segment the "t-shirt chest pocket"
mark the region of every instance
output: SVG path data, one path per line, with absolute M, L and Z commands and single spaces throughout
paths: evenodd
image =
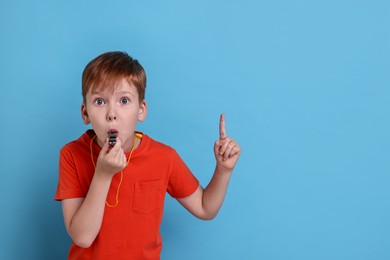
M 143 181 L 135 182 L 134 185 L 133 209 L 139 213 L 148 214 L 162 209 L 164 201 L 164 184 L 162 180 L 155 180 L 153 181 Z

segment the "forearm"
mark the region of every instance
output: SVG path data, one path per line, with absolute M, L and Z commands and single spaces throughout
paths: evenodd
M 204 217 L 206 219 L 213 219 L 218 213 L 221 207 L 225 197 L 230 179 L 233 171 L 224 171 L 217 166 L 215 170 L 214 174 L 210 182 L 204 190 L 202 198 L 202 205 Z
M 105 206 L 106 197 L 111 183 L 111 178 L 106 176 L 102 174 L 95 173 L 88 192 L 87 195 L 79 208 L 71 220 L 68 229 L 68 231 L 73 241 L 78 245 L 82 247 L 89 247 L 95 239 L 98 234 L 100 230 L 103 218 Z

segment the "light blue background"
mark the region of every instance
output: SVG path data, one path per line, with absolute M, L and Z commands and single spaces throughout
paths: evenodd
M 329 260 L 390 259 L 390 121 L 390 75 L 390 2 L 386 0 L 260 1 L 171 1 L 52 1 L 3 0 L 0 4 L 0 68 L 2 148 L 0 152 L 0 259 L 66 259 L 70 241 L 64 229 L 60 203 L 52 201 L 57 183 L 58 152 L 64 144 L 80 136 L 88 128 L 82 124 L 80 115 L 82 70 L 91 59 L 108 50 L 123 50 L 141 61 L 148 74 L 147 100 L 149 107 L 148 119 L 138 127 L 151 136 L 176 148 L 204 186 L 208 183 L 214 169 L 213 143 L 218 136 L 218 119 L 221 112 L 226 113 L 227 132 L 241 144 L 243 152 L 234 173 L 224 205 L 216 219 L 210 222 L 198 221 L 168 196 L 162 228 L 163 240 L 162 260 L 203 259 Z

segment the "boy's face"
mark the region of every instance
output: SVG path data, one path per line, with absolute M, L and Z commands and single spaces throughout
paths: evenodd
M 117 137 L 122 141 L 122 150 L 127 151 L 133 147 L 133 137 L 137 122 L 145 120 L 147 112 L 146 101 L 139 102 L 138 92 L 136 88 L 125 80 L 121 80 L 121 84 L 116 85 L 113 91 L 110 89 L 97 92 L 93 92 L 90 90 L 86 95 L 85 103 L 83 103 L 81 107 L 82 117 L 85 124 L 91 124 L 97 136 L 96 139 L 99 146 L 102 147 L 105 141 L 108 137 L 110 131 L 117 131 Z

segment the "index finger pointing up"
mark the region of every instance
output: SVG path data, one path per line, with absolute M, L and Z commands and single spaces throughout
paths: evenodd
M 221 114 L 220 119 L 219 128 L 220 140 L 222 140 L 226 138 L 227 137 L 226 133 L 225 122 L 225 118 L 224 114 Z

